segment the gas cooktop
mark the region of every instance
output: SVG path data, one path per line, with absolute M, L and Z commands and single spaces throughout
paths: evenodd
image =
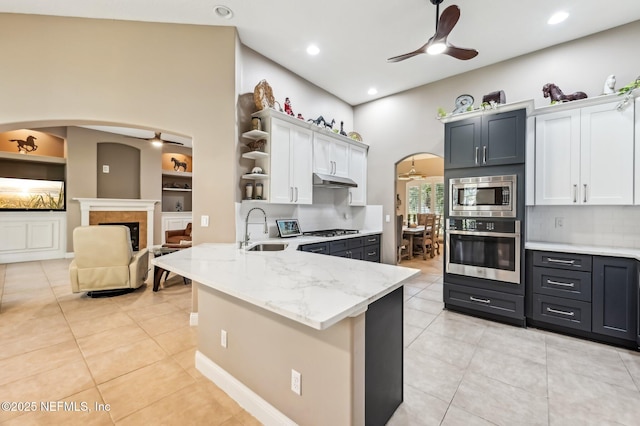
M 354 234 L 358 234 L 359 232 L 358 230 L 342 229 L 331 229 L 327 230 L 321 230 L 306 232 L 302 234 L 306 236 L 311 236 L 330 237 L 347 235 Z

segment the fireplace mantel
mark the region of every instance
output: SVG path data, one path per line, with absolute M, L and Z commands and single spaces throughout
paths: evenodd
M 90 211 L 147 211 L 147 234 L 146 238 L 147 246 L 153 245 L 154 225 L 154 217 L 155 205 L 161 201 L 159 200 L 129 199 L 88 198 L 73 198 L 73 200 L 79 202 L 81 211 L 81 226 L 88 226 L 90 223 Z

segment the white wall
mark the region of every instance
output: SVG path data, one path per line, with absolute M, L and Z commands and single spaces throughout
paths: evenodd
M 451 112 L 456 97 L 465 93 L 471 94 L 479 102 L 485 94 L 498 90 L 505 90 L 507 103 L 531 99 L 539 106 L 548 105 L 550 100 L 543 98 L 542 88 L 545 83 L 553 82 L 560 86 L 564 92 L 585 91 L 590 97 L 601 94 L 605 78 L 611 74 L 617 75 L 618 89 L 636 78 L 640 72 L 640 57 L 637 53 L 637 43 L 640 38 L 640 20 L 624 26 L 467 73 L 362 105 L 356 106 L 354 118 L 358 131 L 367 136 L 367 141 L 370 145 L 369 154 L 368 199 L 369 203 L 382 205 L 385 213 L 393 216 L 395 210 L 395 163 L 407 156 L 417 152 L 427 152 L 442 156 L 444 152 L 444 125 L 435 118 L 439 106 Z M 390 238 L 383 238 L 383 263 L 394 263 L 394 221 L 384 224 L 384 234 Z M 529 219 L 536 222 L 539 215 L 544 215 L 546 208 L 535 207 L 529 210 Z M 428 58 L 435 67 L 439 61 L 452 60 L 447 57 Z

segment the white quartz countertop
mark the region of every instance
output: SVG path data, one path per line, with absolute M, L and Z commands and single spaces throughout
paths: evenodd
M 610 247 L 602 246 L 594 246 L 567 244 L 533 241 L 529 241 L 525 243 L 525 249 L 558 252 L 595 255 L 619 257 L 634 258 L 640 261 L 640 250 L 631 248 Z
M 303 242 L 291 242 L 287 249 L 280 251 L 253 252 L 238 248 L 238 244 L 201 244 L 153 259 L 153 264 L 254 305 L 318 330 L 323 330 L 347 317 L 358 315 L 366 311 L 368 305 L 403 285 L 405 281 L 420 273 L 417 269 L 304 252 L 294 249 L 296 245 L 317 242 L 317 236 L 308 241 L 303 237 L 299 237 Z M 288 242 L 290 239 L 276 239 L 268 242 Z M 326 237 L 319 241 L 329 241 Z

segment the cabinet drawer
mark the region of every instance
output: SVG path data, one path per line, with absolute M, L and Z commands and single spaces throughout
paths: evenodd
M 363 245 L 365 246 L 372 245 L 378 245 L 380 242 L 380 236 L 379 234 L 377 235 L 372 235 L 361 237 L 363 241 Z
M 346 250 L 349 248 L 348 240 L 346 239 L 340 239 L 342 240 L 338 240 L 329 242 L 330 249 L 330 253 L 333 254 Z
M 350 259 L 363 260 L 364 258 L 363 249 L 362 247 L 357 247 L 357 248 L 336 252 L 331 252 L 331 256 L 348 258 Z
M 364 248 L 363 259 L 367 261 L 376 262 L 380 262 L 380 249 L 379 245 L 372 245 L 370 246 L 365 246 Z
M 534 266 L 539 266 L 562 269 L 586 271 L 591 271 L 592 267 L 592 256 L 576 254 L 535 251 L 533 254 L 533 262 Z
M 300 246 L 299 250 L 306 252 L 325 254 L 329 254 L 329 244 L 327 243 L 316 243 L 314 244 L 309 244 Z
M 444 301 L 445 303 L 479 311 L 486 312 L 507 317 L 520 319 L 524 317 L 524 296 L 509 294 L 453 284 L 444 283 Z
M 533 306 L 533 319 L 539 321 L 566 327 L 591 332 L 591 303 L 567 299 L 544 295 L 534 295 Z
M 591 302 L 591 273 L 589 272 L 540 267 L 533 266 L 533 293 L 566 298 L 588 302 Z
M 352 238 L 345 240 L 347 241 L 347 245 L 349 249 L 362 247 L 364 245 L 363 242 L 363 238 L 361 237 L 357 237 L 359 238 Z

